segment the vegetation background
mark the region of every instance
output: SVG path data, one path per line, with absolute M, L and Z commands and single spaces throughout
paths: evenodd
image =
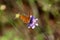
M 60 0 L 0 0 L 0 40 L 60 40 Z M 27 24 L 23 22 L 24 21 L 19 18 L 15 18 L 16 14 L 18 14 L 28 16 L 31 14 L 35 17 L 39 19 L 38 22 L 39 26 L 37 27 L 34 28 L 36 29 L 28 29 Z

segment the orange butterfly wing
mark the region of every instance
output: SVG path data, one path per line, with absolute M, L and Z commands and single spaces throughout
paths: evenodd
M 25 17 L 27 16 L 20 15 L 20 19 L 25 23 L 29 23 L 30 17 Z

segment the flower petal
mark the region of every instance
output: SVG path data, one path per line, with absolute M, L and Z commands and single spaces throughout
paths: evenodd
M 34 26 L 31 28 L 34 29 L 36 27 Z
M 38 23 L 34 24 L 37 26 L 38 26 Z

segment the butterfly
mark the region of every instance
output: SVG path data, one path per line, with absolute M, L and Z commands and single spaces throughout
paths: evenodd
M 30 28 L 34 29 L 36 25 L 37 27 L 38 25 L 37 21 L 39 20 L 32 15 L 28 16 L 29 17 L 26 16 L 17 14 L 16 17 L 19 17 L 22 21 L 28 25 L 28 28 Z
M 17 14 L 16 13 L 16 18 L 18 18 L 22 20 L 23 22 L 27 24 L 28 22 L 29 24 L 30 18 L 29 16 L 28 16 Z
M 25 23 L 29 23 L 30 19 L 31 18 L 23 15 L 19 15 L 21 16 L 19 18 Z

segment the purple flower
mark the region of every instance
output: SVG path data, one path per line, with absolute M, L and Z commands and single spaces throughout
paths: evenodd
M 34 26 L 38 26 L 38 21 L 37 23 L 38 19 L 31 15 L 30 16 L 30 22 L 28 24 L 28 28 L 30 28 L 34 29 L 36 27 Z

